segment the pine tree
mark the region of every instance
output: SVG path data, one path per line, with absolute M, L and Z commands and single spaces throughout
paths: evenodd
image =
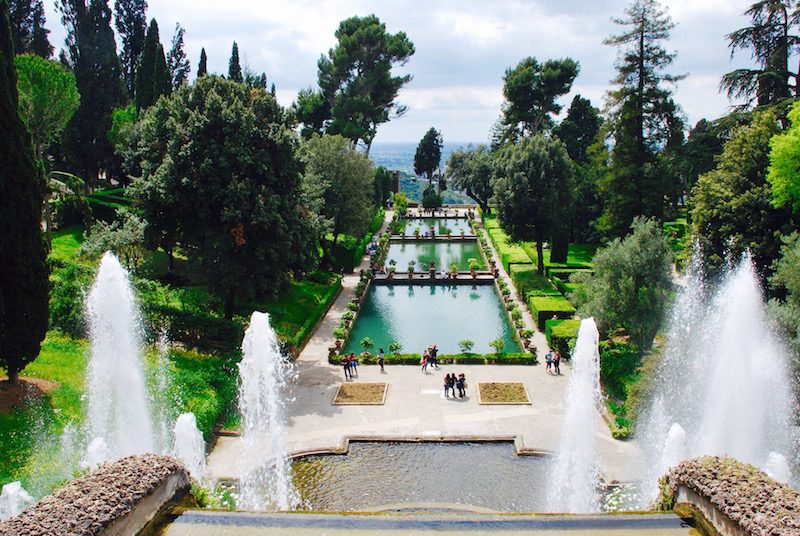
M 197 78 L 199 78 L 207 75 L 207 58 L 206 53 L 204 48 L 202 47 L 199 61 L 198 66 Z
M 239 52 L 237 43 L 234 41 L 233 43 L 231 57 L 229 62 L 229 66 L 228 77 L 229 79 L 239 83 L 243 83 L 243 76 L 239 58 Z
M 151 19 L 146 35 L 143 48 L 136 75 L 135 96 L 134 102 L 139 110 L 146 109 L 154 103 L 157 97 L 154 92 L 155 85 L 153 77 L 155 72 L 156 60 L 160 43 L 158 24 L 155 19 Z
M 185 30 L 181 27 L 179 23 L 176 23 L 175 32 L 172 39 L 172 45 L 170 51 L 167 56 L 167 63 L 169 71 L 172 88 L 177 89 L 187 82 L 190 69 L 190 63 L 184 49 L 184 36 Z
M 45 58 L 49 58 L 54 50 L 48 39 L 49 30 L 45 28 L 46 19 L 42 0 L 11 0 L 9 7 L 9 19 L 11 28 L 12 42 L 15 54 L 33 53 Z
M 30 137 L 18 114 L 17 90 L 11 29 L 9 23 L 9 0 L 0 0 L 0 114 L 4 119 L 4 127 L 0 132 L 0 236 L 4 236 L 0 243 L 0 306 L 0 366 L 6 369 L 10 383 L 17 384 L 20 371 L 39 354 L 41 342 L 45 336 L 48 324 L 48 275 L 45 261 L 46 253 L 41 234 L 41 211 L 44 195 L 44 186 L 35 168 Z
M 136 73 L 143 49 L 147 24 L 146 20 L 147 0 L 116 0 L 114 13 L 116 28 L 122 42 L 122 49 L 120 53 L 120 58 L 123 69 L 123 74 L 130 98 L 134 97 Z
M 120 61 L 117 55 L 115 38 L 111 23 L 111 11 L 106 0 L 89 0 L 88 7 L 85 0 L 59 0 L 57 5 L 62 15 L 62 21 L 67 31 L 66 50 L 61 56 L 62 62 L 74 72 L 81 99 L 80 105 L 68 126 L 64 136 L 65 168 L 84 178 L 89 189 L 95 185 L 101 169 L 114 170 L 120 164 L 108 136 L 111 126 L 111 115 L 113 110 L 125 102 L 125 89 Z
M 610 170 L 601 182 L 601 190 L 604 195 L 605 211 L 599 222 L 602 231 L 612 236 L 625 236 L 635 216 L 662 217 L 666 197 L 671 188 L 671 179 L 658 164 L 659 152 L 674 142 L 672 138 L 677 132 L 676 125 L 681 122 L 679 109 L 672 99 L 672 91 L 664 86 L 665 82 L 673 84 L 684 77 L 662 73 L 664 69 L 672 64 L 675 54 L 666 52 L 661 43 L 669 38 L 674 25 L 669 16 L 661 9 L 658 0 L 635 0 L 626 10 L 626 18 L 613 20 L 620 25 L 626 27 L 624 32 L 606 39 L 605 44 L 620 47 L 622 52 L 616 66 L 618 75 L 614 82 L 618 87 L 608 93 L 612 136 L 615 140 Z

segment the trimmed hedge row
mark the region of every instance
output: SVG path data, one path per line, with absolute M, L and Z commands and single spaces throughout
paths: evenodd
M 545 320 L 545 335 L 549 346 L 557 350 L 564 358 L 571 358 L 571 352 L 574 347 L 581 321 L 578 319 L 556 320 Z
M 511 265 L 510 276 L 519 293 L 524 296 L 528 296 L 528 294 L 534 294 L 538 296 L 559 296 L 560 294 L 545 277 L 538 273 L 536 267 L 530 264 L 526 265 L 519 264 Z
M 498 228 L 487 229 L 490 238 L 500 258 L 502 264 L 506 271 L 510 271 L 511 264 L 522 264 L 531 265 L 530 259 L 521 247 L 518 245 L 511 243 L 510 238 L 502 229 Z
M 560 295 L 556 296 L 543 296 L 539 295 L 534 292 L 527 295 L 527 303 L 530 311 L 540 330 L 545 328 L 545 322 L 555 316 L 558 319 L 570 319 L 575 315 L 576 311 L 566 298 Z
M 565 297 L 569 298 L 568 295 L 574 292 L 583 286 L 582 284 L 578 283 L 574 283 L 569 281 L 565 281 L 558 277 L 552 276 L 550 279 L 556 287 Z
M 336 281 L 325 294 L 319 304 L 313 309 L 300 329 L 291 340 L 290 344 L 300 350 L 307 341 L 318 321 L 324 316 L 331 304 L 337 297 L 341 288 L 342 278 L 339 274 L 335 274 Z
M 441 364 L 460 364 L 464 365 L 473 364 L 497 364 L 520 365 L 533 365 L 538 363 L 535 352 L 510 352 L 499 354 L 453 354 L 439 355 L 437 361 Z M 390 354 L 385 354 L 385 365 L 420 365 L 421 354 Z M 377 356 L 371 354 L 367 357 L 360 355 L 358 357 L 359 364 L 377 364 Z M 342 355 L 330 355 L 329 363 L 337 365 L 341 363 Z
M 547 275 L 552 278 L 555 277 L 559 278 L 565 281 L 569 281 L 570 276 L 577 273 L 585 273 L 594 274 L 594 270 L 585 268 L 557 268 L 552 266 L 546 269 Z

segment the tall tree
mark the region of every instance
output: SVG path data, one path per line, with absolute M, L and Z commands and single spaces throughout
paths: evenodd
M 172 87 L 162 45 L 160 44 L 159 29 L 156 19 L 151 19 L 146 36 L 143 50 L 136 75 L 136 83 L 135 102 L 138 109 L 145 109 L 152 105 L 161 95 L 169 93 Z
M 446 173 L 449 180 L 455 188 L 463 189 L 465 194 L 476 202 L 486 214 L 491 212 L 489 201 L 494 192 L 491 182 L 494 162 L 493 155 L 485 145 L 479 145 L 475 148 L 470 147 L 453 151 L 448 160 Z
M 204 48 L 201 48 L 201 52 L 200 57 L 198 64 L 198 68 L 197 77 L 198 78 L 208 75 L 207 66 L 207 58 L 206 53 Z
M 789 208 L 776 208 L 772 206 L 773 194 L 766 178 L 769 163 L 770 141 L 779 131 L 779 125 L 774 110 L 754 114 L 751 125 L 738 128 L 726 144 L 713 171 L 700 176 L 694 188 L 692 217 L 693 229 L 705 261 L 704 268 L 709 275 L 715 275 L 726 266 L 726 258 L 736 258 L 748 250 L 763 277 L 770 276 L 774 260 L 778 258 L 781 245 L 780 235 L 791 231 L 791 212 Z
M 331 111 L 331 120 L 327 133 L 344 135 L 355 143 L 362 143 L 368 155 L 379 125 L 390 120 L 393 114 L 397 116 L 404 114 L 407 108 L 395 102 L 400 88 L 411 80 L 411 75 L 392 76 L 392 66 L 404 65 L 414 52 L 414 46 L 403 31 L 393 34 L 387 33 L 385 26 L 374 14 L 363 17 L 351 17 L 341 22 L 335 34 L 338 44 L 318 60 L 318 75 L 319 85 Z
M 552 121 L 551 116 L 560 112 L 561 106 L 555 102 L 557 98 L 568 93 L 580 69 L 579 64 L 570 58 L 555 60 L 549 60 L 542 64 L 532 57 L 526 57 L 516 67 L 507 69 L 505 73 L 503 93 L 505 98 L 502 121 L 506 141 L 513 141 L 522 136 L 533 135 L 550 126 Z
M 724 75 L 720 83 L 720 88 L 726 91 L 729 98 L 746 98 L 745 108 L 755 101 L 758 106 L 776 103 L 791 96 L 792 91 L 791 79 L 795 80 L 794 88 L 796 96 L 800 96 L 800 84 L 797 83 L 799 73 L 790 71 L 789 60 L 792 53 L 800 44 L 800 36 L 791 32 L 798 21 L 799 12 L 794 12 L 795 0 L 758 0 L 744 13 L 751 18 L 751 25 L 733 32 L 727 35 L 732 58 L 738 50 L 750 50 L 751 58 L 758 64 L 756 69 L 738 69 Z
M 414 166 L 414 170 L 417 175 L 426 177 L 429 183 L 429 187 L 433 185 L 434 176 L 440 165 L 441 157 L 441 152 L 443 144 L 441 133 L 434 128 L 432 126 L 425 134 L 419 143 L 415 153 Z
M 574 187 L 574 168 L 562 141 L 541 133 L 524 139 L 518 144 L 505 146 L 498 154 L 495 162 L 494 193 L 499 218 L 504 228 L 514 240 L 535 240 L 537 249 L 537 263 L 540 273 L 544 273 L 543 244 L 559 226 L 569 226 L 568 212 Z
M 8 0 L 0 0 L 0 113 L 5 124 L 0 133 L 0 234 L 3 238 L 0 244 L 0 289 L 0 365 L 6 369 L 10 383 L 18 384 L 19 372 L 39 354 L 41 342 L 46 334 L 48 322 L 48 276 L 45 260 L 46 253 L 40 226 L 44 189 L 40 174 L 36 172 L 30 137 L 19 116 L 12 36 L 8 18 L 9 10 Z
M 364 153 L 356 150 L 350 141 L 340 135 L 323 135 L 313 137 L 303 143 L 302 157 L 306 165 L 303 181 L 304 189 L 315 210 L 327 223 L 322 229 L 326 235 L 329 231 L 333 236 L 334 246 L 341 234 L 348 234 L 352 236 L 361 236 L 367 231 L 374 208 L 374 171 L 371 161 Z
M 49 200 L 52 194 L 47 176 L 47 150 L 58 139 L 79 105 L 80 99 L 77 89 L 74 75 L 63 68 L 59 63 L 30 54 L 16 56 L 14 62 L 17 73 L 17 86 L 19 98 L 19 114 L 28 128 L 32 137 L 34 153 L 41 176 L 41 180 L 46 186 L 47 195 L 44 203 L 47 244 L 51 242 L 52 219 Z
M 32 53 L 48 59 L 53 54 L 53 48 L 48 39 L 49 30 L 45 28 L 46 19 L 42 0 L 10 0 L 9 15 L 11 27 L 13 47 L 16 54 Z
M 168 65 L 167 64 L 163 46 L 159 43 L 156 53 L 153 74 L 153 90 L 154 100 L 155 100 L 162 95 L 169 95 L 172 91 L 172 83 Z
M 190 70 L 190 62 L 184 50 L 184 37 L 185 29 L 176 22 L 175 32 L 173 36 L 171 48 L 166 58 L 169 71 L 172 88 L 176 90 L 182 85 L 187 82 Z
M 161 99 L 144 113 L 135 137 L 136 157 L 142 171 L 133 186 L 148 227 L 168 220 L 174 227 L 176 240 L 186 251 L 190 261 L 208 278 L 211 291 L 223 298 L 226 318 L 233 316 L 237 296 L 268 296 L 279 290 L 290 272 L 312 269 L 316 250 L 312 245 L 307 210 L 298 204 L 301 197 L 301 170 L 291 116 L 266 92 L 248 90 L 245 86 L 214 76 L 198 78 L 194 84 L 181 87 L 170 99 Z
M 229 79 L 239 83 L 243 83 L 243 74 L 240 62 L 238 44 L 234 41 L 232 46 L 232 50 L 231 55 L 229 62 L 228 77 Z
M 130 98 L 134 97 L 135 93 L 136 73 L 143 50 L 147 25 L 146 16 L 147 4 L 146 0 L 116 0 L 114 11 L 115 26 L 122 42 L 122 48 L 120 52 L 120 59 L 122 64 L 123 74 Z
M 626 10 L 626 17 L 613 21 L 626 28 L 624 32 L 606 39 L 605 44 L 621 48 L 616 67 L 618 74 L 613 81 L 618 87 L 608 93 L 608 106 L 611 111 L 610 126 L 614 144 L 610 169 L 601 182 L 601 190 L 604 195 L 605 211 L 600 220 L 602 231 L 613 236 L 625 235 L 635 215 L 661 218 L 673 179 L 658 165 L 658 154 L 673 141 L 669 138 L 676 133 L 676 124 L 680 124 L 680 112 L 665 84 L 673 84 L 684 77 L 662 72 L 673 63 L 675 54 L 667 52 L 661 43 L 669 38 L 674 25 L 670 18 L 661 8 L 658 0 L 635 0 Z
M 554 128 L 553 132 L 565 145 L 570 158 L 577 163 L 585 164 L 589 162 L 588 149 L 595 141 L 602 123 L 602 119 L 597 108 L 592 105 L 590 100 L 577 94 L 573 99 L 564 120 Z
M 770 164 L 768 169 L 767 180 L 771 187 L 773 195 L 773 206 L 777 208 L 789 206 L 795 215 L 800 214 L 800 102 L 795 102 L 788 116 L 791 126 L 784 132 L 773 137 L 770 142 Z
M 107 136 L 111 126 L 111 115 L 114 109 L 125 101 L 125 89 L 113 31 L 111 27 L 111 11 L 106 0 L 82 0 L 59 0 L 57 5 L 62 15 L 62 21 L 67 31 L 65 60 L 75 75 L 81 101 L 77 111 L 68 125 L 64 135 L 64 146 L 67 169 L 84 178 L 89 188 L 95 187 L 101 170 L 114 170 L 118 164 L 118 159 Z
M 316 91 L 310 88 L 299 90 L 295 103 L 293 103 L 292 108 L 302 126 L 301 131 L 302 137 L 308 139 L 314 134 L 322 134 L 329 123 L 331 114 L 330 103 L 324 96 L 321 91 Z

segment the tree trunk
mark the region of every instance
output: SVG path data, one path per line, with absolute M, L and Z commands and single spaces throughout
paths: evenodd
M 19 372 L 18 368 L 15 363 L 10 363 L 8 370 L 8 380 L 10 384 L 15 386 L 19 385 Z
M 551 252 L 550 261 L 553 263 L 567 263 L 569 240 L 569 229 L 560 226 L 553 230 L 551 241 Z
M 537 238 L 536 242 L 537 256 L 537 268 L 540 274 L 544 276 L 544 263 L 543 248 L 543 244 L 541 238 Z
M 235 291 L 233 288 L 229 288 L 227 291 L 224 304 L 224 318 L 228 320 L 232 320 L 234 310 L 235 298 Z
M 174 248 L 170 248 L 165 252 L 167 252 L 168 258 L 168 271 L 171 272 L 174 270 Z
M 48 192 L 45 197 L 44 202 L 45 226 L 45 230 L 47 249 L 49 252 L 52 248 L 52 209 L 50 203 L 51 194 L 52 193 Z

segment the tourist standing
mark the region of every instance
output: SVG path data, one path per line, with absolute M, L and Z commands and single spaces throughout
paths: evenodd
M 553 364 L 556 375 L 560 375 L 560 354 L 557 350 L 553 358 Z
M 546 371 L 551 374 L 551 371 L 553 363 L 553 355 L 552 351 L 549 351 L 546 355 Z
M 448 386 L 454 398 L 456 397 L 456 381 L 457 379 L 455 373 L 454 373 L 450 375 Z
M 341 365 L 343 366 L 344 375 L 346 380 L 348 379 L 352 379 L 352 373 L 350 369 L 350 362 L 348 357 L 344 357 L 341 361 Z
M 353 351 L 348 358 L 350 366 L 351 376 L 352 377 L 354 371 L 356 375 L 358 375 L 357 368 L 357 360 L 354 352 Z
M 381 372 L 385 371 L 384 370 L 384 352 L 383 348 L 380 348 L 377 357 L 378 363 L 380 367 Z
M 459 398 L 465 398 L 466 382 L 464 373 L 460 373 L 456 382 L 457 389 L 458 387 Z M 455 397 L 455 392 L 454 395 Z
M 436 368 L 437 369 L 439 368 L 438 363 L 438 349 L 437 345 L 432 345 L 431 352 L 432 366 Z
M 444 394 L 445 398 L 449 398 L 449 394 L 451 383 L 451 374 L 448 373 L 444 378 Z
M 422 368 L 421 369 L 423 373 L 426 372 L 430 356 L 430 355 L 427 348 L 423 354 L 421 361 Z

